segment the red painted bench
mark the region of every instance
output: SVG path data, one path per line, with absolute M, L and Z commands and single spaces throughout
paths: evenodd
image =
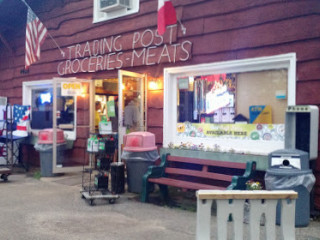
M 147 172 L 143 177 L 143 182 L 141 198 L 141 202 L 147 202 L 149 193 L 153 190 L 153 184 L 158 184 L 164 199 L 167 199 L 168 195 L 168 186 L 191 190 L 208 189 L 215 189 L 219 190 L 226 189 L 232 190 L 233 189 L 246 189 L 246 182 L 254 177 L 256 166 L 256 162 L 239 163 L 235 162 L 218 161 L 209 159 L 201 159 L 185 157 L 172 156 L 169 154 L 161 156 L 161 162 L 159 166 L 150 166 Z

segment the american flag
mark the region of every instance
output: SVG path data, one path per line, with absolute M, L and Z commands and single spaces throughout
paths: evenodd
M 30 111 L 31 107 L 28 105 L 16 105 L 15 103 L 13 110 L 14 122 L 16 123 L 23 122 L 27 120 L 29 120 Z
M 47 29 L 46 28 L 32 10 L 28 7 L 27 19 L 26 32 L 26 48 L 25 65 L 25 69 L 28 69 L 30 65 L 40 59 L 40 47 L 44 41 L 46 37 L 47 33 Z

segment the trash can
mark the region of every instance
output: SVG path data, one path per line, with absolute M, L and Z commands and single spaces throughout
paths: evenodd
M 124 193 L 125 180 L 124 171 L 124 163 L 120 162 L 115 162 L 111 163 L 111 192 L 115 194 L 119 194 Z
M 267 190 L 295 190 L 298 194 L 298 198 L 296 199 L 295 222 L 295 227 L 303 227 L 308 226 L 310 218 L 310 193 L 315 182 L 315 178 L 309 166 L 309 156 L 307 152 L 295 149 L 282 149 L 284 150 L 279 150 L 269 153 L 268 160 L 269 167 L 266 172 L 265 177 L 265 185 Z M 281 213 L 280 205 L 278 202 L 277 208 L 276 223 L 280 225 Z
M 38 151 L 39 151 L 40 156 L 40 160 L 41 176 L 44 177 L 50 177 L 54 176 L 52 168 L 53 154 L 53 130 L 51 129 L 45 129 L 40 131 L 38 137 L 38 141 L 35 145 L 34 148 Z M 64 151 L 66 148 L 66 146 L 64 138 L 63 131 L 59 129 L 57 129 L 57 147 L 56 164 L 58 165 L 62 165 L 64 161 Z
M 128 192 L 141 193 L 142 189 L 142 180 L 143 176 L 147 171 L 149 166 L 154 165 L 159 158 L 158 150 L 155 144 L 155 135 L 149 132 L 134 132 L 124 136 L 124 145 L 123 152 L 121 156 L 122 159 L 126 164 Z

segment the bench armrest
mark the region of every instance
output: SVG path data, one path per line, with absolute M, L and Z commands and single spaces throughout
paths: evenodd
M 246 188 L 246 182 L 254 177 L 256 172 L 256 162 L 254 161 L 252 162 L 247 162 L 246 167 L 245 174 L 244 172 L 243 176 L 233 176 L 232 179 L 231 184 L 226 188 L 229 190 L 235 190 L 233 189 L 241 190 L 245 190 Z
M 161 162 L 159 166 L 149 166 L 147 172 L 144 174 L 143 179 L 154 178 L 158 178 L 164 176 L 165 172 L 166 163 L 166 159 L 168 154 L 163 154 L 161 157 Z
M 147 202 L 149 193 L 151 191 L 153 184 L 149 183 L 148 180 L 150 178 L 159 178 L 163 176 L 164 176 L 165 172 L 166 163 L 167 155 L 170 155 L 168 154 L 163 154 L 161 157 L 161 162 L 159 166 L 149 166 L 147 171 L 144 175 L 142 179 L 142 184 L 141 201 L 143 202 Z

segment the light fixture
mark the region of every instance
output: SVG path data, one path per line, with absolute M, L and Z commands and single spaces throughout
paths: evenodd
M 155 90 L 159 89 L 159 80 L 157 79 L 152 79 L 151 81 L 150 79 L 148 86 L 149 90 Z
M 89 94 L 89 88 L 87 84 L 83 83 L 81 85 L 81 96 L 84 97 L 88 94 Z

